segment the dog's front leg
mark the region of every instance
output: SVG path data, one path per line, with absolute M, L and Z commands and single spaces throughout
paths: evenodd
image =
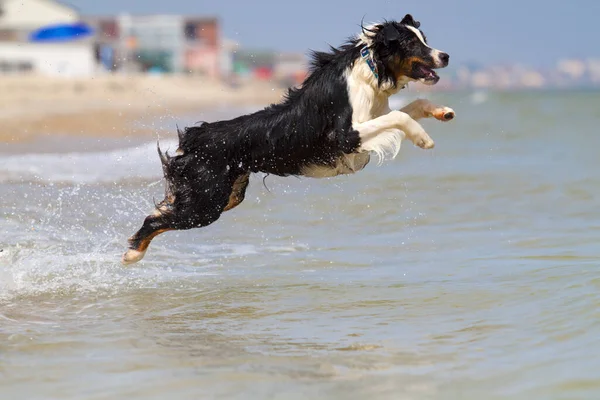
M 359 124 L 354 124 L 353 129 L 359 132 L 362 148 L 366 149 L 370 149 L 370 142 L 374 141 L 378 135 L 399 129 L 404 132 L 407 138 L 412 141 L 415 145 L 424 149 L 429 149 L 434 147 L 434 142 L 419 123 L 414 120 L 408 113 L 395 110 L 376 118 Z
M 455 115 L 454 110 L 448 107 L 436 105 L 425 99 L 418 99 L 407 105 L 400 110 L 401 111 L 406 113 L 416 120 L 433 117 L 441 121 L 446 122 L 454 119 Z

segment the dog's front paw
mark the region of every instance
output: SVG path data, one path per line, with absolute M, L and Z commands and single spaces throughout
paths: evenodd
M 431 138 L 427 137 L 422 137 L 424 138 L 420 138 L 415 141 L 415 145 L 423 149 L 431 149 L 433 148 L 435 144 L 433 140 Z
M 432 112 L 432 116 L 438 120 L 445 122 L 449 121 L 455 118 L 456 114 L 455 114 L 454 110 L 448 107 L 436 107 Z

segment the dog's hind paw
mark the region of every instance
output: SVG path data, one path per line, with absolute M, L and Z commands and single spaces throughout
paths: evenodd
M 454 110 L 448 107 L 439 107 L 435 109 L 432 112 L 433 117 L 437 119 L 438 120 L 445 122 L 449 121 L 455 118 L 456 114 L 455 114 Z
M 141 260 L 144 256 L 146 251 L 140 251 L 132 249 L 128 249 L 123 255 L 121 261 L 123 265 L 127 265 L 135 263 Z

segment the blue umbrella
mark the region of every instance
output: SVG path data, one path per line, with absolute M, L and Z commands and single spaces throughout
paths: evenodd
M 93 29 L 84 23 L 76 23 L 74 24 L 65 24 L 46 26 L 37 30 L 30 34 L 29 39 L 32 42 L 61 42 L 75 40 L 89 36 L 93 33 Z

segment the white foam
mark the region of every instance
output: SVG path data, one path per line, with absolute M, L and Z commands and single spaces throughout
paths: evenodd
M 279 254 L 290 254 L 304 247 L 276 246 L 267 247 L 236 243 L 228 244 L 193 246 L 193 251 L 183 253 L 179 251 L 156 245 L 152 249 L 152 257 L 133 266 L 124 267 L 120 261 L 122 246 L 117 237 L 101 244 L 91 245 L 94 240 L 91 236 L 77 242 L 54 241 L 45 241 L 40 237 L 22 246 L 18 245 L 5 246 L 0 254 L 0 302 L 7 301 L 19 296 L 57 295 L 77 293 L 82 294 L 111 294 L 152 287 L 177 280 L 178 285 L 196 285 L 195 280 L 202 281 L 204 277 L 219 275 L 221 264 L 238 258 L 272 253 Z
M 37 154 L 32 153 L 0 156 L 0 183 L 7 182 L 28 182 L 33 181 L 83 184 L 107 182 L 115 182 L 128 179 L 158 179 L 162 178 L 161 164 L 156 151 L 156 143 L 153 142 L 134 147 L 102 152 L 84 152 Z M 173 154 L 177 146 L 176 141 L 170 140 L 161 141 L 161 147 L 164 151 L 170 149 Z

